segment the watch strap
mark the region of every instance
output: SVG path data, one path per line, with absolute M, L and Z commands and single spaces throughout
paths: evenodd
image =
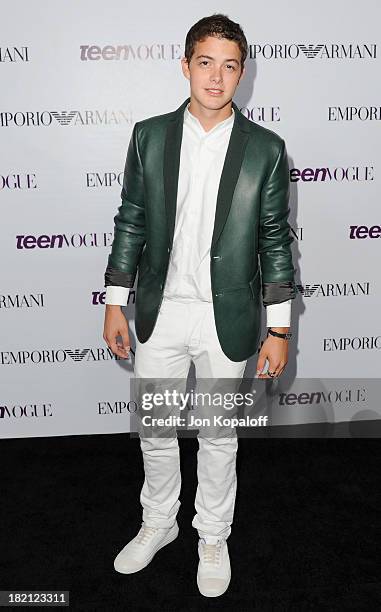
M 266 335 L 271 335 L 285 339 L 289 340 L 292 336 L 292 334 L 291 332 L 283 333 L 277 332 L 273 330 L 270 328 L 268 328 L 268 334 Z

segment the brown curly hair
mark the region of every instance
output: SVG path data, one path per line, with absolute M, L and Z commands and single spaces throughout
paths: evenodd
M 243 68 L 248 52 L 248 44 L 241 26 L 237 23 L 229 19 L 226 15 L 219 13 L 215 13 L 209 16 L 204 17 L 198 21 L 191 27 L 186 36 L 185 46 L 185 50 L 184 54 L 189 64 L 197 42 L 202 42 L 208 36 L 215 36 L 219 38 L 223 38 L 234 41 L 238 44 L 241 54 L 241 71 Z

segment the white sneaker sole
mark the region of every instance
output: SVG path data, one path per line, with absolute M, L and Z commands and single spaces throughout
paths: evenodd
M 197 577 L 197 583 L 199 591 L 203 596 L 208 597 L 216 597 L 220 596 L 225 593 L 229 586 L 231 579 L 231 571 L 229 574 L 229 580 L 228 580 L 226 585 L 221 591 L 216 593 L 215 591 L 211 592 L 205 591 L 207 590 L 202 590 L 199 583 L 198 574 Z
M 178 536 L 179 532 L 179 528 L 177 522 L 174 527 L 168 533 L 162 542 L 158 543 L 154 550 L 152 552 L 148 559 L 138 565 L 134 569 L 128 570 L 124 570 L 115 566 L 115 560 L 114 563 L 114 569 L 119 573 L 126 574 L 130 574 L 135 573 L 146 567 L 152 560 L 155 555 L 161 548 L 175 540 Z

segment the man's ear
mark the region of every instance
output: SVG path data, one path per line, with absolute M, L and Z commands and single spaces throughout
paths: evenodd
M 181 61 L 182 71 L 185 77 L 189 80 L 190 76 L 190 74 L 188 62 L 185 56 L 181 58 Z

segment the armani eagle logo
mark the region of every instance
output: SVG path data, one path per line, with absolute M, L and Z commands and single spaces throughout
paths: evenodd
M 317 291 L 320 286 L 320 284 L 316 284 L 312 285 L 307 284 L 305 285 L 296 285 L 300 293 L 302 293 L 304 297 L 310 297 Z
M 72 120 L 78 112 L 79 111 L 61 111 L 61 113 L 54 111 L 51 112 L 52 115 L 60 124 L 65 126 L 70 124 Z
M 77 349 L 73 350 L 69 349 L 66 349 L 65 352 L 68 355 L 76 362 L 82 361 L 88 353 L 91 350 L 87 348 L 88 349 Z
M 315 58 L 320 52 L 323 48 L 324 46 L 323 44 L 319 44 L 315 46 L 311 44 L 306 45 L 302 44 L 299 44 L 298 47 L 304 54 L 308 59 Z

